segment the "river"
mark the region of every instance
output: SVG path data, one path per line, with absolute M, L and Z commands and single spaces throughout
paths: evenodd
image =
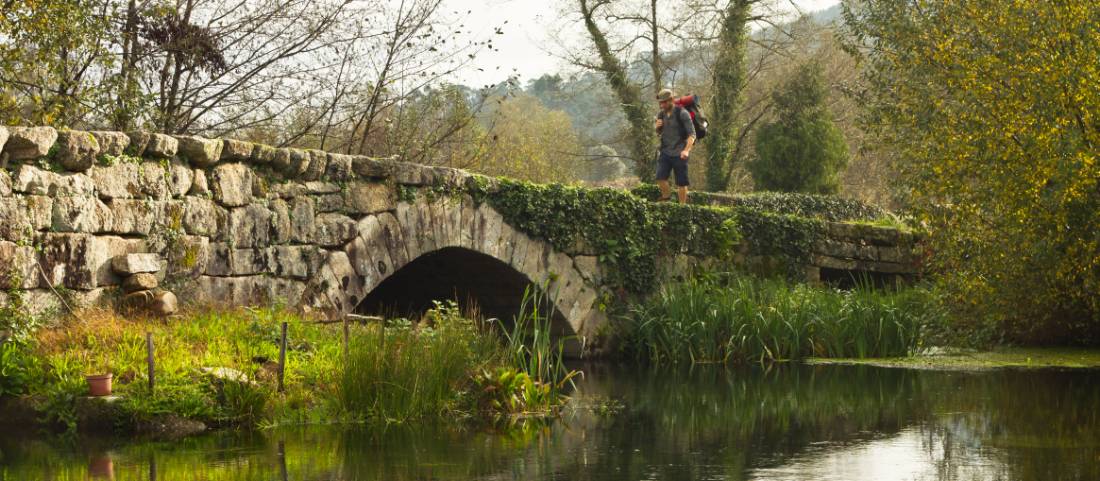
M 728 369 L 714 366 L 672 369 L 595 365 L 581 366 L 585 373 L 561 418 L 552 422 L 528 422 L 498 428 L 318 426 L 270 429 L 254 432 L 218 432 L 173 442 L 145 442 L 85 438 L 70 440 L 8 432 L 0 439 L 0 481 L 100 479 L 141 480 L 669 480 L 1100 480 L 1100 371 L 1017 370 L 950 372 L 853 366 L 785 365 Z

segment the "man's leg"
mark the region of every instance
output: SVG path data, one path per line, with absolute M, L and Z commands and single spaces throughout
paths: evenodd
M 674 170 L 676 182 L 678 187 L 677 191 L 680 204 L 687 204 L 687 188 L 689 184 L 688 171 L 688 165 L 686 160 L 677 158 Z
M 670 197 L 670 188 L 668 180 L 672 170 L 673 170 L 673 166 L 669 161 L 670 159 L 662 153 L 658 157 L 658 163 L 657 167 L 656 178 L 660 191 L 660 196 L 659 200 L 668 200 Z
M 660 190 L 660 196 L 659 200 L 666 200 L 670 198 L 670 188 L 668 180 L 656 180 Z

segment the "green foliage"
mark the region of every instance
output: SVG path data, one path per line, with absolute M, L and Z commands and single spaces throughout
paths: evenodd
M 940 312 L 926 291 L 917 288 L 893 292 L 863 287 L 848 291 L 791 284 L 784 281 L 735 276 L 727 281 L 710 278 L 666 286 L 650 300 L 633 308 L 622 324 L 624 347 L 629 354 L 656 362 L 731 363 L 792 360 L 807 357 L 877 357 L 906 355 L 917 346 L 922 326 L 939 321 Z
M 421 419 L 436 419 L 455 414 L 469 416 L 466 396 L 472 377 L 497 355 L 498 343 L 486 341 L 473 322 L 461 317 L 454 303 L 437 305 L 422 325 L 399 323 L 383 329 L 379 326 L 354 338 L 349 363 L 343 373 L 340 388 L 341 401 L 347 410 L 378 421 L 400 423 Z
M 688 198 L 689 204 L 736 207 L 742 207 L 780 214 L 786 214 L 835 222 L 864 220 L 869 221 L 877 220 L 888 215 L 882 208 L 856 200 L 843 198 L 830 195 L 772 192 L 761 192 L 731 195 L 692 191 Z M 634 195 L 653 201 L 659 197 L 659 188 L 652 184 L 643 184 L 631 190 Z
M 838 175 L 847 163 L 847 145 L 841 132 L 834 124 L 826 104 L 827 89 L 824 84 L 821 65 L 810 63 L 800 67 L 782 88 L 773 93 L 773 103 L 777 111 L 777 120 L 761 127 L 756 137 L 757 157 L 748 166 L 758 190 L 831 194 L 838 190 Z
M 749 78 L 746 62 L 749 42 L 747 34 L 754 0 L 734 0 L 727 3 L 722 16 L 719 40 L 716 44 L 717 53 L 713 70 L 713 94 L 710 99 L 711 105 L 709 112 L 712 128 L 705 139 L 708 155 L 706 162 L 706 190 L 713 192 L 725 191 L 729 187 L 731 172 L 744 154 L 739 145 L 738 120 L 743 104 L 745 87 Z
M 545 285 L 540 289 L 533 289 L 530 285 L 525 291 L 521 302 L 519 314 L 512 322 L 510 331 L 502 322 L 501 327 L 506 339 L 505 349 L 510 359 L 510 363 L 525 379 L 522 383 L 527 394 L 525 405 L 550 409 L 566 386 L 578 372 L 568 369 L 564 363 L 564 344 L 567 340 L 560 337 L 555 338 L 551 328 L 554 314 L 552 299 L 545 292 Z M 536 390 L 541 393 L 545 389 L 545 393 L 537 397 L 532 396 Z
M 900 176 L 921 221 L 929 224 L 938 266 L 953 297 L 956 318 L 994 327 L 1013 341 L 1100 343 L 1100 194 L 1100 169 L 1098 165 L 1100 85 L 1100 31 L 1096 28 L 1100 5 L 1096 2 L 1036 2 L 988 0 L 934 3 L 875 0 L 859 2 L 846 11 L 846 23 L 854 40 L 850 48 L 865 60 L 865 123 L 874 127 L 875 140 L 898 151 Z
M 656 284 L 656 258 L 663 254 L 690 253 L 703 256 L 723 257 L 739 235 L 736 224 L 728 221 L 736 216 L 733 211 L 718 208 L 648 203 L 626 192 L 610 189 L 590 189 L 557 185 L 538 185 L 502 179 L 497 190 L 489 194 L 487 200 L 515 228 L 551 243 L 556 249 L 567 252 L 582 244 L 594 248 L 603 264 L 609 268 L 608 282 L 636 293 L 650 292 Z

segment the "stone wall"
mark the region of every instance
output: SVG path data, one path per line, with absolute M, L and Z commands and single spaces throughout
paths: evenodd
M 510 227 L 487 203 L 478 202 L 470 193 L 492 186 L 495 180 L 457 170 L 310 150 L 278 148 L 234 140 L 146 133 L 58 131 L 47 127 L 0 127 L 0 305 L 6 305 L 15 291 L 37 314 L 59 308 L 59 294 L 78 306 L 112 299 L 122 281 L 110 267 L 112 259 L 128 253 L 156 253 L 162 262 L 158 283 L 177 292 L 182 302 L 207 301 L 240 304 L 282 302 L 335 314 L 351 311 L 381 281 L 422 254 L 448 247 L 460 247 L 488 255 L 537 283 L 551 282 L 560 294 L 558 306 L 576 332 L 594 332 L 604 320 L 596 305 L 603 277 L 596 253 L 582 248 L 558 253 L 547 243 Z M 807 266 L 811 281 L 814 267 L 876 270 L 905 275 L 916 273 L 912 240 L 893 230 L 835 224 L 831 237 L 815 246 L 815 265 Z M 683 276 L 696 265 L 716 262 L 682 255 L 663 260 L 662 270 Z

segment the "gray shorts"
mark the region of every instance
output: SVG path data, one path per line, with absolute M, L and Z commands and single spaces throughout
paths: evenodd
M 674 172 L 677 186 L 689 186 L 687 161 L 682 159 L 678 156 L 669 156 L 663 153 L 659 154 L 656 176 L 656 180 L 669 180 L 670 172 Z

